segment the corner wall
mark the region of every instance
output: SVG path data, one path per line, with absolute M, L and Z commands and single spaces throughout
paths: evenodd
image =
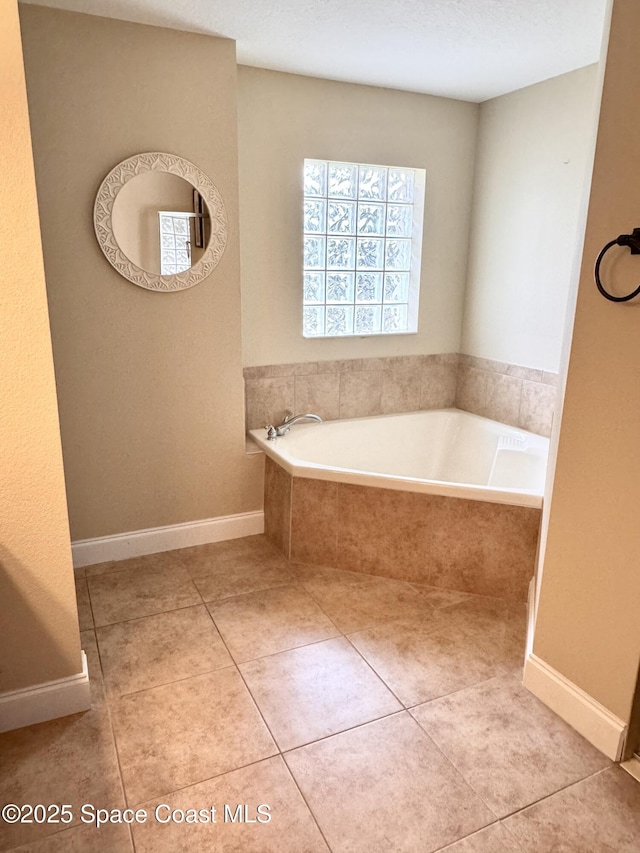
M 471 235 L 461 353 L 553 372 L 558 372 L 580 210 L 591 150 L 591 139 L 596 120 L 597 65 L 592 65 L 481 104 Z
M 28 5 L 21 8 L 26 71 L 59 402 L 72 538 L 77 540 L 252 511 L 262 507 L 262 460 L 245 456 L 241 352 L 235 44 L 228 40 Z M 165 151 L 191 160 L 213 180 L 223 197 L 229 220 L 229 242 L 219 265 L 207 280 L 188 290 L 172 293 L 148 292 L 119 276 L 101 253 L 92 227 L 94 197 L 103 178 L 117 163 L 134 154 L 148 151 Z
M 636 0 L 615 0 L 611 27 L 590 201 L 550 510 L 533 647 L 536 658 L 584 692 L 625 725 L 630 721 L 640 659 L 640 536 L 637 517 L 640 476 L 640 444 L 637 437 L 640 420 L 640 308 L 637 301 L 623 305 L 608 302 L 597 292 L 593 277 L 593 263 L 603 244 L 639 225 L 640 172 L 634 168 L 640 146 L 640 58 L 637 48 L 640 32 Z M 640 263 L 625 250 L 614 250 L 602 273 L 610 289 L 620 294 L 634 289 L 640 276 Z
M 0 682 L 0 694 L 75 675 L 82 669 L 54 380 L 21 45 L 17 7 L 15 0 L 0 3 L 0 218 L 0 322 L 0 386 L 3 392 L 0 413 Z
M 459 351 L 468 245 L 478 105 L 444 98 L 318 79 L 240 66 L 238 70 L 239 90 L 239 151 L 242 248 L 243 328 L 243 362 L 245 366 L 401 355 L 424 355 Z M 305 157 L 417 167 L 427 170 L 419 323 L 418 334 L 314 340 L 302 338 L 302 168 Z

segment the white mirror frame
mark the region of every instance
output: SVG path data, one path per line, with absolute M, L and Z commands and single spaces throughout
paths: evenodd
M 149 152 L 130 157 L 117 165 L 105 178 L 98 191 L 94 207 L 94 227 L 98 242 L 105 256 L 118 273 L 131 282 L 146 289 L 164 292 L 171 292 L 190 288 L 207 278 L 218 264 L 226 247 L 228 226 L 225 208 L 220 193 L 212 182 L 197 166 L 178 156 L 157 152 Z M 208 244 L 201 258 L 189 270 L 169 275 L 162 275 L 146 271 L 131 261 L 123 252 L 115 239 L 112 223 L 113 206 L 120 189 L 136 176 L 149 171 L 167 172 L 185 179 L 199 192 L 207 206 L 210 218 L 210 235 Z

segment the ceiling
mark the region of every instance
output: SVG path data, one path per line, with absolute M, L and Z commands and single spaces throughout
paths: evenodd
M 607 0 L 34 0 L 43 5 L 119 19 L 227 37 L 236 40 L 238 63 L 305 75 L 426 93 L 480 102 L 599 61 Z

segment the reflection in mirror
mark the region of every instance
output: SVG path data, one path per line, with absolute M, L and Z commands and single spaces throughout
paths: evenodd
M 188 270 L 200 260 L 209 241 L 211 229 L 208 209 L 198 191 L 184 178 L 168 172 L 149 171 L 137 175 L 121 188 L 113 204 L 112 223 L 114 237 L 128 259 L 146 272 L 163 275 L 170 275 Z

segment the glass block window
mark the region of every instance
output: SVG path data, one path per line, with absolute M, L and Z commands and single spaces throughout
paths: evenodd
M 305 159 L 303 213 L 304 240 L 303 263 L 303 337 L 324 337 L 416 333 L 417 327 L 425 180 L 425 170 Z
M 160 257 L 161 275 L 170 275 L 191 269 L 191 228 L 190 221 L 193 215 L 188 213 L 172 212 L 158 212 L 160 235 Z

